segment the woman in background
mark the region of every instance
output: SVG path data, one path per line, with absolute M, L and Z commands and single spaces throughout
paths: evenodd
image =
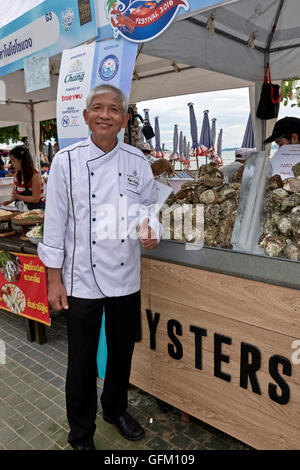
M 12 169 L 14 172 L 14 187 L 11 200 L 4 204 L 8 204 L 15 200 L 23 201 L 27 206 L 29 210 L 45 207 L 45 196 L 43 182 L 40 174 L 34 167 L 33 161 L 30 152 L 25 146 L 16 146 L 9 153 Z

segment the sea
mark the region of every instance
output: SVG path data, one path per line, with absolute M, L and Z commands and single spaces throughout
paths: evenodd
M 235 150 L 223 150 L 222 153 L 223 164 L 226 165 L 231 163 L 235 161 Z M 197 170 L 197 163 L 195 158 L 191 158 L 190 170 Z M 206 161 L 205 157 L 198 157 L 198 160 L 199 166 L 206 163 Z M 176 168 L 174 169 L 178 170 L 181 169 L 181 165 L 178 161 L 176 164 Z M 168 153 L 166 153 L 166 158 L 168 158 Z

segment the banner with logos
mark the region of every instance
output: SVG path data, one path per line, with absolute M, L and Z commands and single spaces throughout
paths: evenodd
M 40 322 L 49 326 L 51 322 L 48 300 L 47 289 L 46 268 L 38 256 L 4 251 L 0 251 L 0 308 L 24 317 Z
M 64 50 L 73 47 L 97 36 L 97 27 L 96 18 L 93 0 L 46 0 L 0 29 L 0 76 L 2 76 L 23 68 L 23 59 L 39 52 L 47 50 L 50 57 Z
M 204 11 L 213 7 L 236 2 L 237 0 L 218 1 L 216 0 L 160 0 L 150 1 L 122 0 L 118 2 L 101 0 L 95 0 L 97 3 L 97 18 L 99 34 L 102 39 L 111 37 L 112 35 L 116 38 L 121 36 L 130 41 L 139 43 L 149 41 L 157 37 L 170 26 L 176 18 L 194 11 Z
M 90 44 L 85 44 L 73 49 L 64 51 L 62 57 L 58 86 L 57 101 L 57 125 L 59 144 L 60 149 L 64 148 L 88 137 L 89 131 L 83 117 L 83 111 L 86 106 L 86 99 L 90 90 L 101 83 L 113 85 L 119 88 L 129 97 L 137 49 L 137 44 L 131 43 L 121 38 L 102 41 L 97 41 Z
M 88 128 L 85 123 L 83 116 L 83 111 L 85 108 L 86 99 L 90 90 L 91 86 L 95 42 L 79 46 L 75 48 L 63 51 L 60 70 L 57 94 L 57 129 L 60 149 L 72 144 L 73 143 L 84 139 L 88 137 Z

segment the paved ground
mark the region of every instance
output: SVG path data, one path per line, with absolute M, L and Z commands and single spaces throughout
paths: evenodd
M 67 450 L 72 448 L 67 444 L 68 425 L 65 410 L 65 398 L 64 393 L 67 357 L 67 346 L 65 318 L 61 315 L 52 318 L 52 327 L 47 329 L 47 344 L 39 345 L 35 342 L 31 343 L 26 339 L 24 318 L 0 310 L 0 340 L 5 341 L 6 353 L 6 364 L 0 364 L 0 450 L 7 450 Z M 146 437 L 138 442 L 130 442 L 121 437 L 114 426 L 105 423 L 102 419 L 100 405 L 97 420 L 97 430 L 95 436 L 95 445 L 98 450 L 215 450 L 237 450 L 250 449 L 246 445 L 194 418 L 188 423 L 184 422 L 177 411 L 163 411 L 158 405 L 155 398 L 134 387 L 130 387 L 129 396 L 130 405 L 128 411 L 137 418 L 146 430 Z M 102 389 L 102 380 L 98 379 L 99 397 Z

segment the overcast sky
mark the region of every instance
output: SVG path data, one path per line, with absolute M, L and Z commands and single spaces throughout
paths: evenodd
M 237 147 L 241 146 L 250 110 L 248 88 L 228 90 L 179 96 L 178 97 L 166 98 L 140 102 L 137 104 L 139 113 L 144 117 L 143 108 L 149 109 L 149 114 L 151 123 L 154 129 L 154 122 L 155 116 L 159 116 L 161 143 L 165 143 L 165 147 L 172 150 L 173 144 L 173 134 L 174 124 L 178 124 L 178 129 L 180 133 L 181 129 L 187 140 L 191 142 L 189 118 L 189 110 L 188 103 L 193 101 L 198 127 L 198 138 L 200 135 L 204 110 L 209 110 L 209 120 L 216 118 L 217 137 L 221 128 L 223 129 L 223 148 Z M 300 117 L 300 108 L 285 107 L 281 104 L 279 118 L 286 116 L 295 116 Z

